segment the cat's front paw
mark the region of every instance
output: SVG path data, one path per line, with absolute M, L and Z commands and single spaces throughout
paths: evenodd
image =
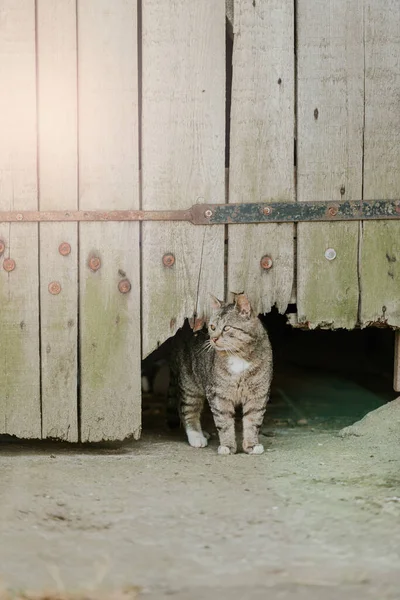
M 227 446 L 219 446 L 218 449 L 218 454 L 220 455 L 224 455 L 235 454 L 236 452 L 236 448 L 231 448 Z
M 203 434 L 202 432 L 194 431 L 188 431 L 187 434 L 188 439 L 190 446 L 197 448 L 201 448 L 206 447 L 208 443 L 207 439 Z
M 252 447 L 244 447 L 244 451 L 248 454 L 257 455 L 264 453 L 264 448 L 262 444 L 257 444 Z

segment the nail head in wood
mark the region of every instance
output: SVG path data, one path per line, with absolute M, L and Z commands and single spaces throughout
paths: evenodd
M 70 244 L 66 242 L 62 242 L 59 246 L 59 253 L 63 256 L 68 256 L 71 252 L 71 248 Z
M 16 264 L 14 260 L 10 258 L 8 258 L 3 261 L 3 269 L 8 272 L 14 271 Z
M 271 257 L 267 255 L 266 255 L 261 258 L 260 264 L 263 269 L 266 270 L 270 269 L 273 265 L 273 262 Z
M 120 293 L 125 294 L 131 291 L 131 284 L 129 280 L 128 279 L 124 279 L 119 282 L 118 287 Z
M 171 253 L 167 253 L 163 255 L 162 261 L 164 266 L 168 268 L 172 267 L 173 266 L 175 262 L 175 258 L 173 254 Z
M 55 281 L 54 281 L 49 284 L 48 289 L 49 293 L 53 295 L 58 295 L 61 291 L 61 285 L 59 282 Z
M 94 256 L 89 259 L 89 263 L 88 264 L 90 269 L 94 272 L 95 272 L 100 269 L 101 265 L 101 261 L 99 257 L 95 256 Z

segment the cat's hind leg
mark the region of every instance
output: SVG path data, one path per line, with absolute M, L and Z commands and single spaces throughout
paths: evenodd
M 200 419 L 204 404 L 204 397 L 186 392 L 180 396 L 180 416 L 186 432 L 189 444 L 193 447 L 200 448 L 207 446 L 208 440 L 205 433 L 202 431 Z

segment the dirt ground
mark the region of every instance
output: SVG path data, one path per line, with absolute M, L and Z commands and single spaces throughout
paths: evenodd
M 140 598 L 261 600 L 265 599 L 399 599 L 400 593 L 400 459 L 399 428 L 393 428 L 393 416 L 386 407 L 379 412 L 377 435 L 368 436 L 368 425 L 356 436 L 339 437 L 337 426 L 330 423 L 296 426 L 277 421 L 264 427 L 265 455 L 217 456 L 215 435 L 207 449 L 190 449 L 181 432 L 145 434 L 141 441 L 117 449 L 67 448 L 53 445 L 37 446 L 1 443 L 0 450 L 0 581 L 9 590 L 94 589 L 103 591 L 131 585 L 141 587 Z

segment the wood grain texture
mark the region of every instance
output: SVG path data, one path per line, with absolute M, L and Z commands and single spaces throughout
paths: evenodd
M 77 209 L 77 85 L 76 0 L 37 0 L 38 101 L 39 201 L 41 210 L 52 210 Z M 44 223 L 40 225 L 41 355 L 42 391 L 42 434 L 44 438 L 55 438 L 73 442 L 78 441 L 77 366 L 78 338 L 78 287 L 77 266 L 78 254 L 77 223 Z M 61 292 L 57 295 L 50 294 L 48 287 L 53 280 L 61 284 Z M 59 251 L 59 245 L 64 242 L 70 243 L 71 253 L 67 256 L 62 256 Z
M 298 185 L 298 201 L 360 199 L 362 194 L 362 157 L 364 104 L 363 0 L 299 0 L 297 5 L 298 103 L 297 177 Z M 297 298 L 299 321 L 306 322 L 312 328 L 322 324 L 337 328 L 353 328 L 357 322 L 359 293 L 358 274 L 358 224 L 300 223 L 298 227 Z M 336 258 L 330 262 L 323 256 L 327 248 L 336 250 Z
M 119 440 L 131 436 L 139 438 L 141 423 L 139 232 L 139 223 L 82 223 L 80 227 L 80 327 L 81 363 L 81 441 Z M 139 205 L 138 174 L 137 3 L 124 0 L 79 0 L 78 5 L 79 140 L 79 208 L 84 209 L 137 209 Z M 93 273 L 88 266 L 88 259 L 97 255 L 101 261 L 101 268 Z M 118 283 L 127 278 L 131 284 L 131 292 L 124 294 L 119 292 Z
M 186 208 L 197 202 L 224 202 L 224 137 L 225 25 L 225 4 L 223 0 L 199 0 L 190 3 L 183 0 L 143 0 L 142 6 L 143 53 L 142 160 L 142 203 L 144 209 L 171 209 Z M 142 245 L 143 324 L 142 328 L 143 356 L 147 355 L 181 327 L 186 317 L 192 317 L 195 312 L 199 319 L 209 313 L 209 292 L 222 296 L 224 281 L 224 227 L 197 227 L 180 223 L 143 223 Z M 170 268 L 163 267 L 162 258 L 165 253 L 174 253 L 176 263 Z
M 38 224 L 0 224 L 0 239 L 5 243 L 6 249 L 0 260 L 0 336 L 2 349 L 0 359 L 0 432 L 24 438 L 41 438 L 39 348 L 38 265 Z M 36 96 L 35 33 L 35 0 L 0 0 L 0 130 L 0 210 L 37 210 Z M 15 260 L 15 270 L 8 273 L 4 270 L 4 260 L 10 257 Z
M 236 0 L 235 4 L 232 102 L 231 115 L 229 201 L 234 203 L 251 202 L 264 202 L 295 201 L 294 166 L 294 7 L 292 0 L 267 0 L 259 2 Z M 232 292 L 246 291 L 257 313 L 267 313 L 275 304 L 281 313 L 285 311 L 290 299 L 293 285 L 294 263 L 294 226 L 290 224 L 265 225 L 230 225 L 229 231 L 228 290 Z M 265 254 L 273 259 L 273 268 L 266 270 L 261 267 L 260 261 Z
M 367 0 L 365 8 L 365 130 L 364 153 L 364 199 L 400 199 L 400 13 L 400 4 L 395 0 Z M 365 326 L 377 322 L 384 322 L 392 326 L 400 327 L 400 222 L 363 222 L 360 271 L 361 277 L 361 324 Z

